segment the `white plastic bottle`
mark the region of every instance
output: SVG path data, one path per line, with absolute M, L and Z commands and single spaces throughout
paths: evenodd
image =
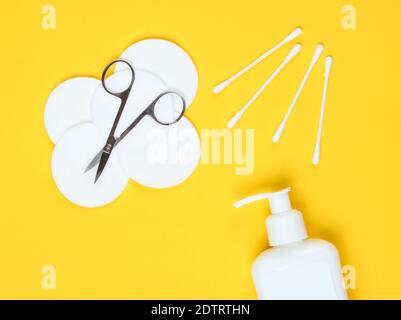
M 234 206 L 238 208 L 252 202 L 263 199 L 269 199 L 272 214 L 266 220 L 266 224 L 269 242 L 272 247 L 259 255 L 252 266 L 252 274 L 259 300 L 347 300 L 347 294 L 344 288 L 338 251 L 334 245 L 326 241 L 308 238 L 302 215 L 299 211 L 293 210 L 289 197 L 290 188 L 278 192 L 255 195 L 237 202 Z

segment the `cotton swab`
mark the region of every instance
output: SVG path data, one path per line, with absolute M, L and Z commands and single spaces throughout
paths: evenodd
M 322 44 L 318 44 L 316 48 L 309 66 L 305 75 L 298 89 L 284 118 L 277 129 L 272 139 L 274 143 L 278 142 L 284 130 L 286 124 L 302 91 L 314 67 L 322 53 L 324 49 L 324 47 Z
M 293 31 L 283 40 L 275 46 L 263 54 L 263 55 L 256 59 L 244 68 L 230 78 L 224 81 L 217 85 L 213 88 L 213 93 L 218 94 L 234 81 L 259 63 L 267 57 L 274 53 L 275 52 L 283 46 L 301 35 L 302 33 L 302 29 L 298 27 Z
M 296 44 L 290 51 L 286 58 L 284 60 L 274 72 L 264 83 L 258 90 L 251 98 L 242 109 L 237 112 L 230 120 L 227 125 L 228 128 L 233 128 L 241 118 L 250 106 L 257 98 L 263 91 L 274 79 L 289 62 L 300 52 L 302 47 L 300 44 Z
M 328 56 L 325 60 L 325 70 L 324 79 L 325 77 L 324 84 L 323 95 L 322 99 L 320 115 L 317 137 L 314 151 L 313 156 L 313 163 L 314 165 L 318 165 L 320 160 L 320 153 L 321 139 L 323 123 L 325 108 L 327 97 L 327 93 L 329 80 L 331 72 L 333 62 L 333 58 L 332 56 Z

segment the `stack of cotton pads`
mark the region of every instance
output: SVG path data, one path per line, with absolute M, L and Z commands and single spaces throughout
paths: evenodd
M 178 122 L 170 126 L 162 126 L 151 119 L 147 117 L 120 143 L 112 153 L 100 180 L 94 184 L 96 169 L 84 173 L 87 165 L 104 146 L 120 102 L 117 98 L 107 93 L 98 79 L 85 77 L 78 77 L 67 80 L 56 87 L 49 96 L 45 109 L 45 127 L 50 138 L 55 145 L 51 165 L 53 177 L 60 192 L 68 199 L 78 205 L 86 207 L 96 207 L 104 205 L 112 201 L 120 195 L 131 179 L 144 186 L 152 188 L 165 188 L 177 185 L 187 179 L 197 167 L 200 157 L 200 141 L 196 129 L 185 116 Z M 196 96 L 198 85 L 198 75 L 193 61 L 185 51 L 175 44 L 165 40 L 155 39 L 147 39 L 133 44 L 119 57 L 129 62 L 135 68 L 135 81 L 116 132 L 117 136 L 163 91 L 176 91 L 184 97 L 188 109 Z M 129 73 L 123 64 L 118 64 L 114 73 L 106 80 L 117 87 L 124 82 Z M 100 66 L 99 73 L 104 69 Z

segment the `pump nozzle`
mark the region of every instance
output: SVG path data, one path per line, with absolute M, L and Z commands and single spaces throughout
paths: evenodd
M 260 200 L 264 199 L 268 199 L 270 204 L 271 212 L 272 214 L 276 214 L 292 210 L 290 199 L 288 194 L 291 190 L 291 188 L 286 188 L 286 189 L 276 192 L 259 194 L 248 197 L 239 201 L 234 204 L 234 207 L 239 208 L 250 203 Z
M 271 246 L 275 246 L 282 245 L 293 242 L 303 240 L 307 238 L 307 234 L 301 213 L 293 209 L 290 201 L 289 194 L 291 187 L 277 192 L 254 195 L 241 200 L 235 203 L 234 207 L 239 208 L 252 202 L 264 199 L 268 199 L 270 204 L 272 215 L 267 218 L 266 223 L 267 230 Z

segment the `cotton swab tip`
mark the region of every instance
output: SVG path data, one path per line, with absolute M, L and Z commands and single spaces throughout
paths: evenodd
M 331 67 L 333 63 L 333 57 L 331 56 L 327 56 L 325 60 L 326 68 L 331 68 Z
M 294 30 L 285 38 L 283 42 L 287 42 L 286 43 L 291 41 L 296 38 L 302 35 L 302 29 L 303 28 L 299 27 Z
M 232 129 L 238 122 L 241 118 L 243 114 L 244 113 L 240 111 L 236 113 L 229 121 L 227 125 L 227 128 Z
M 325 47 L 324 46 L 322 43 L 319 43 L 316 47 L 316 52 L 318 52 L 318 54 L 321 54 L 323 51 Z
M 317 166 L 319 164 L 320 160 L 320 148 L 321 147 L 317 146 L 314 151 L 312 163 L 313 163 L 313 165 Z
M 282 123 L 277 129 L 272 139 L 273 143 L 278 143 L 278 142 L 280 139 L 284 129 L 284 124 Z
M 331 56 L 327 56 L 325 60 L 325 77 L 329 77 L 329 75 L 331 71 L 333 63 L 333 57 Z
M 302 48 L 302 45 L 298 43 L 291 49 L 291 50 L 286 58 L 286 61 L 290 60 L 300 52 Z
M 226 81 L 223 82 L 215 86 L 212 91 L 213 91 L 214 94 L 218 94 L 222 91 L 227 87 L 229 83 Z
M 315 64 L 320 57 L 324 50 L 324 45 L 322 44 L 318 44 L 316 47 L 312 60 L 312 64 Z

